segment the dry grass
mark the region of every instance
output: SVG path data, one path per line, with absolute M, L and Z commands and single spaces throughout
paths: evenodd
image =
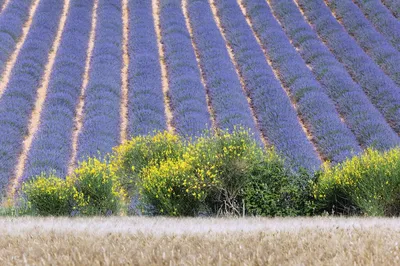
M 0 218 L 0 265 L 7 265 L 155 265 L 239 265 L 263 265 L 267 264 L 298 265 L 399 265 L 399 254 L 400 224 L 398 219 L 337 218 L 301 218 L 279 219 L 256 218 L 238 219 L 199 219 L 136 218 L 115 218 L 77 218 L 73 219 L 63 218 Z

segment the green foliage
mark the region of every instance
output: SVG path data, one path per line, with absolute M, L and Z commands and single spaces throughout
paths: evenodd
M 311 177 L 305 172 L 301 174 L 295 175 L 291 173 L 285 168 L 284 163 L 275 153 L 269 153 L 270 156 L 266 156 L 263 162 L 259 164 L 253 169 L 251 178 L 247 184 L 244 191 L 244 198 L 246 213 L 250 215 L 265 216 L 285 216 L 308 215 L 313 214 L 313 202 L 311 196 Z
M 367 150 L 364 154 L 352 158 L 339 165 L 332 167 L 326 165 L 323 172 L 320 174 L 314 187 L 314 196 L 318 201 L 320 208 L 329 212 L 332 211 L 342 213 L 360 213 L 374 216 L 377 215 L 398 216 L 400 213 L 400 148 L 396 148 L 386 152 L 381 152 L 374 150 Z
M 123 205 L 125 194 L 119 183 L 117 176 L 110 166 L 106 162 L 102 162 L 94 158 L 89 158 L 88 160 L 81 163 L 72 176 L 74 187 L 78 193 L 79 197 L 78 208 L 81 215 L 100 215 L 117 214 Z
M 23 192 L 25 195 L 30 209 L 39 215 L 48 216 L 46 215 L 61 216 L 70 215 L 71 211 L 76 207 L 75 198 L 79 197 L 76 190 L 71 183 L 57 177 L 52 174 L 48 176 L 42 175 L 30 181 L 26 182 L 23 186 Z
M 302 189 L 296 184 L 290 182 L 292 178 L 285 168 L 282 160 L 273 149 L 263 150 L 255 141 L 248 131 L 239 129 L 229 133 L 222 130 L 214 135 L 208 134 L 201 136 L 193 142 L 187 143 L 181 158 L 173 157 L 145 168 L 140 176 L 140 180 L 142 200 L 146 203 L 154 206 L 156 214 L 163 214 L 177 216 L 195 215 L 203 208 L 214 214 L 221 214 L 240 215 L 242 211 L 242 200 L 245 200 L 247 208 L 249 214 L 258 215 L 293 215 L 301 212 L 299 208 L 304 208 L 302 201 L 305 197 Z
M 167 159 L 178 158 L 182 155 L 184 145 L 182 139 L 176 135 L 166 132 L 160 132 L 154 135 L 142 136 L 134 137 L 130 140 L 115 148 L 112 156 L 111 157 L 111 166 L 114 170 L 119 178 L 119 181 L 125 190 L 131 195 L 135 189 L 136 184 L 143 169 L 150 165 L 158 165 Z

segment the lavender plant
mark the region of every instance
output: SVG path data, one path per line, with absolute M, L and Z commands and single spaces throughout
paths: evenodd
M 13 175 L 18 156 L 21 150 L 24 137 L 27 132 L 29 119 L 36 100 L 37 89 L 40 85 L 41 81 L 52 45 L 56 34 L 63 5 L 63 1 L 53 0 L 42 0 L 39 5 L 30 30 L 19 55 L 17 62 L 12 71 L 10 80 L 0 100 L 0 126 L 1 130 L 0 139 L 0 150 L 2 165 L 0 171 L 0 194 L 4 190 L 9 180 Z
M 187 6 L 190 23 L 193 30 L 193 38 L 197 48 L 200 60 L 200 64 L 203 70 L 206 86 L 208 90 L 216 120 L 217 126 L 222 129 L 233 130 L 235 126 L 242 126 L 249 129 L 256 134 L 258 133 L 245 95 L 244 94 L 234 66 L 229 56 L 224 40 L 215 23 L 208 1 L 204 0 L 189 0 Z
M 360 86 L 354 82 L 344 67 L 336 59 L 329 50 L 319 39 L 317 35 L 308 24 L 304 20 L 296 5 L 290 0 L 270 0 L 270 4 L 282 27 L 273 18 L 271 11 L 267 4 L 264 0 L 245 0 L 246 5 L 248 10 L 258 10 L 258 12 L 252 12 L 250 16 L 252 20 L 258 17 L 259 21 L 263 21 L 267 27 L 271 32 L 283 28 L 295 46 L 299 48 L 298 51 L 305 61 L 310 64 L 312 71 L 327 93 L 334 101 L 341 115 L 344 119 L 363 147 L 374 147 L 381 150 L 388 149 L 400 144 L 400 140 L 397 134 L 392 130 L 378 110 L 374 107 Z
M 67 175 L 68 165 L 70 159 L 72 146 L 72 132 L 74 124 L 75 112 L 75 108 L 78 102 L 85 68 L 86 55 L 91 27 L 91 19 L 93 4 L 93 0 L 81 2 L 75 1 L 71 2 L 69 13 L 51 75 L 46 99 L 44 103 L 40 126 L 34 138 L 28 157 L 22 181 L 35 176 L 39 175 L 43 172 L 49 173 L 51 169 L 56 176 L 63 177 Z
M 4 68 L 7 61 L 9 57 L 14 50 L 17 42 L 22 34 L 23 26 L 28 17 L 29 13 L 29 9 L 31 5 L 32 1 L 22 0 L 16 0 L 9 3 L 6 9 L 1 10 L 0 21 L 0 74 L 3 73 Z M 3 4 L 4 3 L 0 2 L 0 9 Z
M 268 26 L 263 21 L 257 20 L 253 20 L 254 30 L 259 37 L 264 48 L 269 54 L 273 67 L 279 71 L 281 80 L 290 92 L 292 98 L 298 108 L 299 113 L 306 123 L 315 139 L 317 147 L 324 157 L 333 162 L 340 162 L 347 158 L 361 151 L 353 133 L 342 123 L 333 103 L 307 67 L 305 63 L 292 46 L 282 30 L 276 29 L 272 32 L 269 31 Z M 216 3 L 218 13 L 225 28 L 241 23 L 245 24 L 246 22 L 237 3 L 225 0 L 217 0 Z
M 400 52 L 400 21 L 396 19 L 384 5 L 378 0 L 355 0 L 355 2 L 362 11 L 375 27 L 391 44 L 395 48 Z
M 399 19 L 400 19 L 400 2 L 397 1 L 399 0 L 382 0 L 382 2 L 393 14 L 393 15 Z
M 400 85 L 400 61 L 400 53 L 378 32 L 376 30 L 352 1 L 334 0 L 329 0 L 327 3 L 331 10 L 336 13 L 345 28 L 348 32 L 364 50 L 384 71 L 399 87 Z
M 121 73 L 122 59 L 122 9 L 120 1 L 106 0 L 99 0 L 95 44 L 93 51 L 90 69 L 90 74 L 84 105 L 84 118 L 82 131 L 78 140 L 78 161 L 91 157 L 106 153 L 111 151 L 113 147 L 119 144 L 120 128 Z
M 165 58 L 160 59 L 165 61 L 167 67 L 169 87 L 169 96 L 171 105 L 173 112 L 173 124 L 177 132 L 184 135 L 197 135 L 206 129 L 211 125 L 210 118 L 207 107 L 206 96 L 206 90 L 201 82 L 200 73 L 196 60 L 190 37 L 181 8 L 180 1 L 174 0 L 163 0 L 159 2 L 160 16 L 161 39 L 165 53 Z
M 129 72 L 129 115 L 128 129 L 129 135 L 141 135 L 150 134 L 154 131 L 162 131 L 166 129 L 166 120 L 163 96 L 162 92 L 161 73 L 156 36 L 152 14 L 151 1 L 131 0 L 129 3 L 129 23 L 130 27 L 129 38 L 129 53 L 130 57 Z
M 330 11 L 323 2 L 307 0 L 297 0 L 307 19 L 321 38 L 340 62 L 345 66 L 347 70 L 355 81 L 360 84 L 372 102 L 384 116 L 396 133 L 400 134 L 400 89 L 372 60 L 344 30 L 332 15 Z

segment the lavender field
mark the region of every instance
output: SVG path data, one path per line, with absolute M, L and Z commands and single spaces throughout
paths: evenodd
M 78 162 L 88 157 L 107 153 L 130 137 L 166 130 L 192 138 L 207 130 L 232 129 L 236 126 L 248 127 L 261 145 L 274 146 L 294 169 L 317 170 L 324 161 L 339 163 L 369 147 L 384 150 L 400 145 L 400 1 L 391 0 L 110 0 L 0 0 L 0 195 L 11 193 L 25 181 L 42 172 L 54 171 L 59 177 L 71 173 Z

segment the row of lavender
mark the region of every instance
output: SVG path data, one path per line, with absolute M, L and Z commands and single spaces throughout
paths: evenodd
M 81 2 L 72 1 L 62 37 L 51 75 L 46 98 L 43 106 L 40 127 L 36 134 L 29 152 L 24 174 L 23 179 L 38 175 L 51 169 L 59 176 L 66 176 L 68 169 L 72 146 L 72 131 L 74 127 L 75 110 L 79 99 L 84 71 L 85 71 L 86 52 L 88 44 L 91 27 L 91 20 L 93 0 Z
M 307 67 L 305 63 L 290 43 L 280 27 L 271 27 L 257 17 L 254 17 L 253 23 L 255 32 L 259 37 L 263 47 L 267 52 L 271 60 L 273 66 L 279 73 L 279 77 L 285 87 L 289 90 L 291 98 L 298 107 L 299 114 L 305 122 L 313 137 L 317 147 L 322 155 L 327 159 L 333 162 L 339 162 L 361 151 L 355 137 L 345 124 L 341 121 L 333 103 Z M 217 6 L 222 22 L 225 22 L 227 26 L 242 23 L 246 23 L 245 19 L 237 3 L 225 0 L 216 0 Z M 232 18 L 238 21 L 232 24 Z M 256 12 L 257 8 L 250 11 Z
M 358 8 L 352 1 L 335 0 L 326 1 L 332 12 L 343 25 L 349 34 L 356 40 L 358 44 L 384 71 L 397 85 L 400 85 L 400 61 L 400 53 L 378 32 L 375 29 Z
M 390 12 L 381 2 L 380 0 L 371 0 L 369 1 L 355 0 L 355 2 L 360 8 L 366 16 L 373 24 L 382 35 L 384 35 L 397 50 L 400 51 L 400 20 L 397 20 Z
M 248 102 L 243 92 L 242 87 L 234 66 L 230 58 L 223 39 L 215 23 L 209 6 L 207 1 L 197 1 L 189 0 L 186 8 L 188 13 L 189 23 L 193 31 L 193 40 L 195 44 L 204 78 L 209 95 L 212 108 L 214 112 L 216 124 L 217 128 L 229 129 L 233 129 L 235 125 L 251 129 L 255 133 L 257 133 L 254 119 L 252 117 Z M 176 0 L 178 6 L 180 1 Z
M 15 168 L 18 156 L 22 149 L 23 141 L 28 129 L 28 122 L 35 104 L 37 88 L 41 85 L 41 81 L 52 45 L 56 34 L 63 5 L 63 1 L 53 0 L 41 0 L 30 30 L 21 50 L 17 61 L 12 71 L 11 77 L 0 100 L 0 126 L 1 130 L 0 139 L 0 152 L 1 156 L 0 179 L 0 190 L 2 191 L 6 188 Z
M 120 127 L 121 74 L 122 62 L 122 8 L 121 1 L 99 0 L 97 15 L 97 21 L 95 43 L 91 60 L 90 69 L 90 76 L 85 95 L 82 132 L 79 136 L 78 143 L 78 160 L 82 160 L 89 156 L 95 156 L 107 153 L 111 151 L 113 147 L 119 145 Z
M 287 157 L 289 162 L 295 167 L 301 166 L 310 169 L 316 168 L 320 163 L 314 150 L 301 127 L 297 118 L 296 113 L 285 92 L 275 77 L 273 72 L 266 59 L 251 30 L 243 19 L 243 16 L 235 16 L 227 17 L 221 16 L 221 11 L 216 15 L 220 18 L 222 30 L 228 44 L 232 50 L 240 74 L 245 84 L 245 88 L 252 102 L 259 125 L 261 131 L 269 144 L 274 146 Z M 203 3 L 202 9 L 196 11 L 203 17 L 211 16 L 211 10 L 206 1 L 197 1 L 197 3 Z M 192 8 L 195 9 L 194 3 Z
M 150 134 L 155 130 L 165 130 L 167 125 L 165 113 L 164 102 L 162 90 L 161 69 L 158 51 L 157 40 L 154 24 L 153 13 L 151 1 L 135 0 L 129 0 L 129 54 L 130 58 L 129 71 L 129 108 L 128 135 L 133 135 Z
M 277 31 L 282 28 L 289 37 L 306 63 L 310 64 L 312 71 L 329 96 L 335 103 L 340 114 L 357 138 L 358 142 L 364 147 L 374 147 L 378 149 L 387 149 L 399 144 L 399 139 L 397 135 L 385 121 L 384 117 L 380 113 L 372 104 L 360 86 L 354 82 L 344 67 L 336 59 L 329 50 L 319 39 L 317 35 L 303 18 L 295 3 L 291 0 L 270 0 L 271 7 L 280 22 L 282 27 L 273 19 L 271 12 L 267 4 L 264 0 L 244 0 L 249 10 L 257 8 L 260 11 L 254 15 L 250 14 L 252 20 L 258 21 L 262 21 L 272 30 Z M 254 19 L 257 15 L 259 19 Z
M 397 0 L 382 0 L 383 3 L 390 9 L 394 16 L 396 16 L 399 20 L 400 18 L 400 2 Z
M 164 53 L 164 58 L 160 58 L 166 62 L 169 88 L 168 95 L 173 113 L 173 125 L 178 133 L 186 135 L 195 135 L 211 126 L 211 122 L 206 100 L 206 91 L 201 81 L 200 73 L 191 41 L 190 35 L 186 26 L 184 17 L 181 9 L 180 2 L 175 0 L 163 0 L 158 2 L 159 6 L 160 27 L 161 35 L 161 41 L 163 45 Z
M 11 54 L 15 49 L 17 41 L 21 36 L 24 23 L 27 21 L 29 13 L 29 9 L 33 1 L 21 0 L 17 0 L 10 2 L 6 9 L 1 10 L 0 23 L 0 73 L 2 73 L 9 58 Z M 2 6 L 0 2 L 0 8 Z
M 371 101 L 384 116 L 390 125 L 398 135 L 400 132 L 400 89 L 375 63 L 357 44 L 353 38 L 348 34 L 332 15 L 327 6 L 322 1 L 297 0 L 308 21 L 314 28 L 320 37 L 335 56 L 345 67 L 352 77 L 363 89 L 369 97 Z

